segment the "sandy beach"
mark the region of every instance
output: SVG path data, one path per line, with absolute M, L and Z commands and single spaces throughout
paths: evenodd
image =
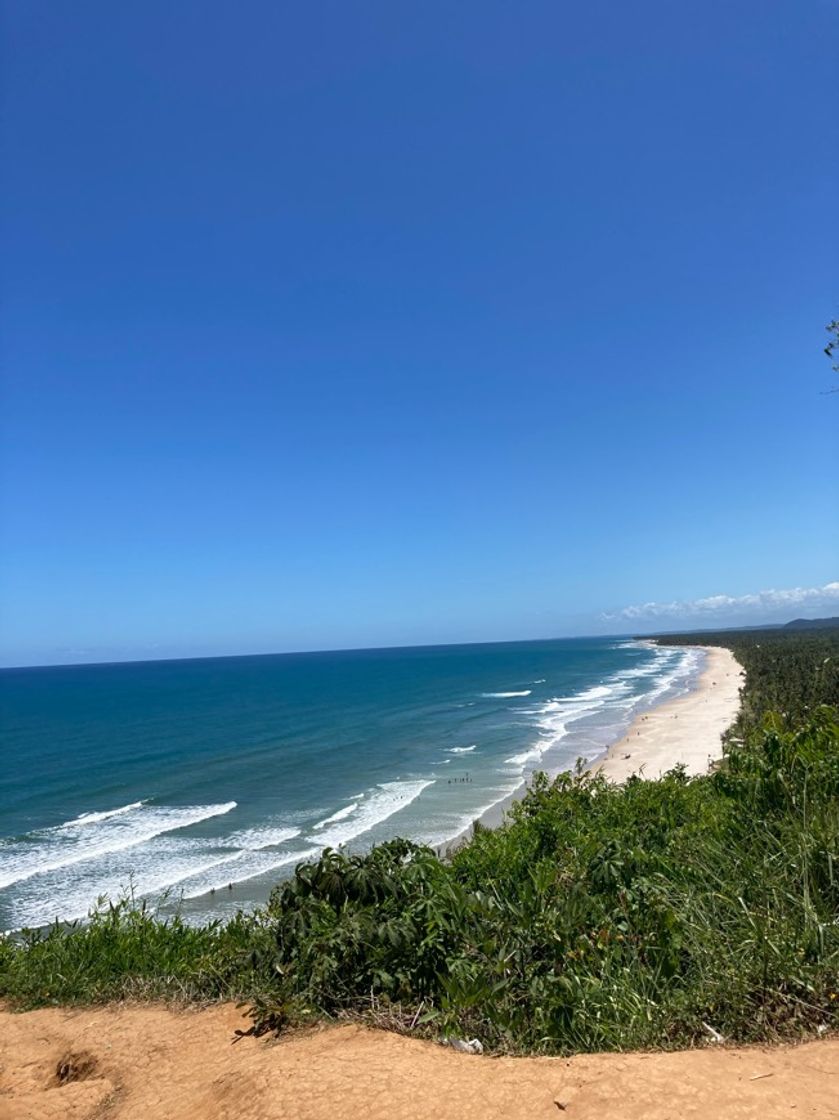
M 721 737 L 736 717 L 740 702 L 739 694 L 744 678 L 743 670 L 730 650 L 716 647 L 699 647 L 706 650 L 706 663 L 694 689 L 684 696 L 665 702 L 638 716 L 625 736 L 609 748 L 604 759 L 594 764 L 593 770 L 620 784 L 632 775 L 653 779 L 677 765 L 683 765 L 691 776 L 703 773 L 723 755 Z
M 235 1120 L 337 1120 L 342 1117 L 412 1120 L 432 1116 L 441 1120 L 521 1120 L 565 1114 L 578 1120 L 672 1120 L 676 1117 L 835 1117 L 839 1041 L 826 1039 L 795 1047 L 751 1048 L 706 1047 L 684 1052 L 591 1054 L 565 1058 L 489 1058 L 457 1053 L 434 1042 L 351 1026 L 301 1030 L 275 1039 L 238 1038 L 233 1032 L 250 1024 L 232 1005 L 180 1011 L 156 1005 L 47 1010 L 17 1014 L 0 1011 L 0 1120 Z

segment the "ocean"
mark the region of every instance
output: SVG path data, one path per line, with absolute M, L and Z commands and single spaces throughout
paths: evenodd
M 565 640 L 0 670 L 0 931 L 84 917 L 100 897 L 116 900 L 128 891 L 166 909 L 178 904 L 189 921 L 205 921 L 265 901 L 274 883 L 328 846 L 360 850 L 397 834 L 428 844 L 442 844 L 513 792 L 538 768 L 554 773 L 597 756 L 624 731 L 637 711 L 689 689 L 702 664 L 702 651 L 614 639 Z

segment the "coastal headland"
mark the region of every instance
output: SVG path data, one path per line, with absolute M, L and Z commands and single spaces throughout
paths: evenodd
M 142 1116 L 314 1120 L 335 1116 L 477 1118 L 569 1115 L 587 1120 L 662 1120 L 666 1117 L 836 1115 L 835 1065 L 839 1057 L 835 865 L 839 724 L 838 631 L 800 635 L 783 631 L 706 635 L 734 652 L 737 661 L 707 655 L 686 697 L 646 710 L 611 753 L 622 766 L 609 781 L 538 785 L 508 829 L 480 831 L 450 862 L 396 841 L 362 857 L 332 853 L 283 887 L 270 912 L 207 927 L 162 921 L 145 907 L 97 912 L 88 923 L 0 943 L 0 1120 L 133 1120 Z M 738 718 L 720 766 L 726 780 L 655 781 L 656 773 L 679 763 L 698 773 L 713 764 L 726 724 Z M 746 673 L 739 716 L 736 701 L 741 665 Z M 651 780 L 621 781 L 634 771 Z

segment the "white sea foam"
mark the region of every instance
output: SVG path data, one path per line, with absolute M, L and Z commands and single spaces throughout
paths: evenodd
M 448 753 L 455 754 L 464 754 L 474 752 L 477 748 L 477 743 L 467 747 L 455 747 L 449 749 Z
M 643 696 L 643 700 L 648 703 L 653 702 L 669 690 L 682 685 L 686 678 L 694 673 L 704 659 L 704 654 L 702 650 L 686 649 L 670 672 L 662 674 L 651 689 Z
M 682 658 L 678 650 L 661 650 L 656 652 L 652 660 L 643 665 L 620 671 L 615 675 L 614 680 L 620 682 L 654 676 L 660 672 L 662 667 L 677 662 L 681 662 Z
M 230 861 L 237 853 L 211 849 L 205 841 L 159 837 L 130 849 L 130 853 L 110 852 L 97 859 L 69 866 L 31 878 L 17 888 L 15 898 L 15 919 L 21 925 L 44 925 L 57 919 L 72 920 L 85 917 L 100 898 L 106 898 L 114 902 L 131 890 L 135 898 L 158 896 L 182 880 Z
M 92 812 L 81 814 L 68 824 L 73 826 L 86 825 L 97 823 L 142 807 L 145 801 L 135 801 L 124 806 L 111 810 L 96 812 Z
M 330 824 L 344 819 L 352 814 L 358 807 L 358 802 L 355 801 L 332 814 L 332 815 L 319 822 L 312 827 L 315 829 L 321 829 Z M 358 795 L 360 799 L 364 795 Z
M 584 705 L 596 700 L 601 700 L 613 695 L 617 690 L 616 685 L 614 683 L 593 686 L 585 690 L 567 697 L 555 697 L 546 703 L 555 705 L 560 704 L 580 704 Z
M 525 749 L 505 759 L 505 764 L 517 768 L 522 774 L 527 768 L 534 769 L 547 751 L 556 746 L 569 734 L 569 725 L 600 712 L 614 711 L 619 720 L 627 718 L 627 710 L 653 703 L 666 692 L 676 687 L 696 669 L 701 653 L 695 650 L 681 651 L 677 649 L 650 645 L 641 648 L 655 651 L 653 658 L 642 665 L 619 671 L 600 683 L 572 695 L 552 698 L 537 708 L 524 713 L 532 718 L 540 733 L 539 738 Z M 641 643 L 629 643 L 635 649 Z M 643 687 L 649 679 L 649 687 Z
M 528 688 L 527 690 L 517 691 L 495 692 L 490 692 L 482 693 L 482 698 L 496 698 L 501 699 L 521 697 L 525 697 L 530 695 L 532 690 Z
M 360 803 L 355 811 L 343 820 L 322 831 L 316 831 L 309 838 L 311 842 L 315 842 L 321 847 L 337 847 L 348 842 L 373 828 L 404 808 L 418 797 L 424 789 L 433 784 L 433 780 L 417 780 L 413 781 L 397 781 L 381 783 Z
M 31 877 L 16 888 L 15 917 L 21 925 L 44 925 L 58 918 L 69 920 L 85 917 L 100 897 L 116 901 L 131 888 L 136 898 L 154 898 L 171 889 L 175 895 L 190 898 L 310 856 L 317 851 L 309 848 L 304 853 L 281 850 L 280 846 L 299 835 L 299 829 L 271 825 L 242 830 L 220 837 L 194 837 L 172 834 L 156 836 L 125 851 L 110 851 L 91 859 Z
M 193 899 L 217 890 L 222 890 L 230 884 L 237 884 L 267 873 L 290 864 L 296 864 L 315 857 L 321 850 L 316 847 L 281 853 L 265 851 L 239 853 L 223 864 L 177 882 L 177 894 L 186 899 Z
M 60 869 L 66 868 L 116 852 L 122 852 L 163 834 L 175 831 L 228 812 L 237 806 L 235 800 L 221 804 L 180 807 L 152 806 L 142 803 L 105 815 L 99 821 L 76 820 L 54 827 L 35 831 L 20 839 L 0 842 L 0 888 Z
M 505 759 L 505 763 L 518 768 L 522 769 L 532 762 L 538 762 L 549 744 L 545 744 L 544 747 L 536 746 Z
M 249 850 L 258 850 L 279 845 L 300 835 L 301 829 L 292 827 L 263 826 L 240 830 L 220 839 L 212 841 L 220 846 L 232 846 Z

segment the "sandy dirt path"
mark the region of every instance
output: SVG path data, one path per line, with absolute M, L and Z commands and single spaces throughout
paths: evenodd
M 435 1043 L 349 1026 L 292 1033 L 278 1041 L 246 1037 L 234 1043 L 234 1029 L 248 1025 L 233 1006 L 194 1011 L 177 1011 L 158 1006 L 117 1006 L 81 1011 L 54 1009 L 18 1014 L 0 1012 L 0 1117 L 4 1120 L 150 1120 L 401 1120 L 494 1120 L 536 1120 L 568 1116 L 570 1120 L 677 1120 L 692 1118 L 839 1118 L 839 1039 L 826 1039 L 798 1046 L 767 1049 L 709 1048 L 672 1054 L 583 1055 L 569 1059 L 480 1057 L 455 1053 Z

